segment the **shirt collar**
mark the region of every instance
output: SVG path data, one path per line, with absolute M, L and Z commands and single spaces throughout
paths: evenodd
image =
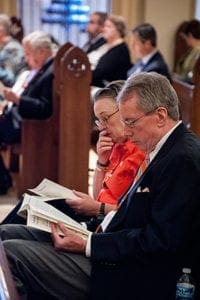
M 99 33 L 97 36 L 92 39 L 91 38 L 91 42 L 90 40 L 91 44 L 94 44 L 95 43 L 103 37 L 102 34 L 103 33 Z
M 155 148 L 152 152 L 150 152 L 149 156 L 150 162 L 151 162 L 160 150 L 161 148 L 167 140 L 168 138 L 172 133 L 182 122 L 183 121 L 180 121 L 166 133 L 157 144 Z
M 158 50 L 155 50 L 153 51 L 149 54 L 143 57 L 141 60 L 143 64 L 144 65 L 148 64 L 147 63 L 151 58 L 157 51 Z

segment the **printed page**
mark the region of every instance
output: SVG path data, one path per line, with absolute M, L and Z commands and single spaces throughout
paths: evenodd
M 51 220 L 49 221 L 55 222 L 60 221 L 64 223 L 71 229 L 76 230 L 82 232 L 87 235 L 89 231 L 82 226 L 82 225 L 71 218 L 65 214 L 61 212 L 52 206 L 40 200 L 40 197 L 28 195 L 29 194 L 24 194 L 24 199 L 21 207 L 18 212 L 18 215 L 25 216 L 25 211 L 29 211 L 36 216 L 38 216 L 44 219 Z
M 42 181 L 39 185 L 32 189 L 30 189 L 28 190 L 35 194 L 43 197 L 47 197 L 49 199 L 47 200 L 64 199 L 70 199 L 74 200 L 81 199 L 75 195 L 72 191 L 72 190 L 62 186 L 46 178 L 42 180 Z
M 28 226 L 42 230 L 47 232 L 51 232 L 51 223 L 55 223 L 57 222 L 53 219 L 49 220 L 50 219 L 46 219 L 46 216 L 38 214 L 35 212 L 30 210 L 28 213 L 27 223 L 27 227 Z M 63 223 L 68 229 L 72 230 L 81 236 L 82 238 L 87 239 L 89 232 L 90 231 L 82 231 L 82 229 L 80 230 L 77 228 L 71 227 L 67 224 Z M 60 235 L 64 235 L 63 234 L 59 229 L 58 232 Z
M 17 213 L 19 215 L 22 217 L 27 218 L 27 211 L 30 207 L 30 200 L 31 195 L 25 193 L 23 196 L 24 197 L 23 200 L 22 204 L 20 208 Z M 43 201 L 45 202 L 53 199 L 50 198 L 43 197 L 39 196 L 35 196 L 34 194 L 34 198 L 42 202 Z M 35 204 L 34 205 L 35 207 Z
M 2 82 L 1 80 L 0 82 L 0 93 L 3 97 L 3 92 L 5 88 L 6 88 Z

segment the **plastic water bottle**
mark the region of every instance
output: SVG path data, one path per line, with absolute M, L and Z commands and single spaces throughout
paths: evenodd
M 193 300 L 194 298 L 195 287 L 194 282 L 190 274 L 191 274 L 191 269 L 187 268 L 183 268 L 182 273 L 183 271 L 183 273 L 179 279 L 177 283 L 176 290 L 176 299 L 179 300 Z

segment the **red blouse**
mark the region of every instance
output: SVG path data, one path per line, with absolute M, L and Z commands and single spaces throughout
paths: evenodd
M 118 200 L 125 192 L 132 183 L 139 167 L 144 159 L 145 153 L 142 151 L 135 145 L 129 141 L 124 142 L 126 143 L 120 144 L 115 144 L 112 151 L 110 158 L 108 169 L 105 174 L 105 177 L 103 182 L 103 186 L 96 201 L 113 204 L 117 204 Z

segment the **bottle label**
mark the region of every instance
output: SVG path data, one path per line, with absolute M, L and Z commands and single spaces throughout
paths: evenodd
M 194 295 L 194 286 L 192 285 L 188 286 L 180 285 L 177 284 L 176 293 L 176 297 L 181 297 L 187 299 L 193 299 Z

